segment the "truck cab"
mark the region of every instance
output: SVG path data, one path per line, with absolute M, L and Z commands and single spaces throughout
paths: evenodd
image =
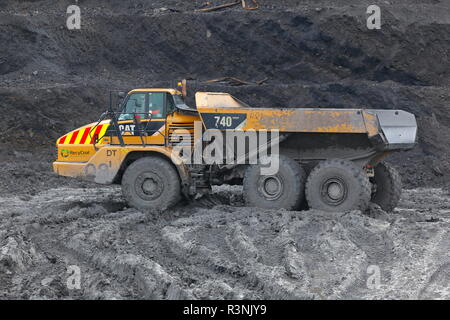
M 188 107 L 185 103 L 181 92 L 175 89 L 163 89 L 154 88 L 150 89 L 134 89 L 127 94 L 117 112 L 107 115 L 109 118 L 114 117 L 117 123 L 117 128 L 111 119 L 101 119 L 97 122 L 89 124 L 69 132 L 57 140 L 58 154 L 58 161 L 75 161 L 79 162 L 88 161 L 97 149 L 107 145 L 147 145 L 166 146 L 171 144 L 171 133 L 177 129 L 193 130 L 194 121 L 200 120 L 196 109 Z
M 124 145 L 137 145 L 141 144 L 150 145 L 170 145 L 171 134 L 173 130 L 181 128 L 191 130 L 193 126 L 194 121 L 199 120 L 196 109 L 188 107 L 185 103 L 182 94 L 178 90 L 172 89 L 136 89 L 129 92 L 125 98 L 117 118 L 118 125 L 123 141 Z M 120 143 L 115 127 L 110 125 L 103 138 L 102 143 L 115 144 Z
M 57 158 L 53 165 L 53 169 L 58 175 L 89 180 L 103 184 L 119 183 L 122 172 L 127 166 L 137 158 L 145 154 L 156 154 L 167 158 L 171 158 L 171 147 L 173 143 L 173 132 L 180 129 L 186 130 L 193 135 L 195 121 L 201 121 L 197 110 L 186 105 L 182 93 L 175 89 L 147 88 L 149 89 L 136 89 L 129 91 L 116 111 L 105 112 L 97 122 L 91 123 L 76 129 L 64 135 L 57 140 Z M 187 180 L 190 176 L 183 165 L 177 167 L 181 178 Z M 175 141 L 179 143 L 179 135 Z

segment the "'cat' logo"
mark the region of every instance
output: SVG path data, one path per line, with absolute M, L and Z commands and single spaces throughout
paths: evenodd
M 119 130 L 120 130 L 122 135 L 134 135 L 135 125 L 133 124 L 129 124 L 125 125 L 119 125 Z

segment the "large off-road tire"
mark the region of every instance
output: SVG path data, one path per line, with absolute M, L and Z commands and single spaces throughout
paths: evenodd
M 167 160 L 159 157 L 144 157 L 133 162 L 126 170 L 122 178 L 122 193 L 129 205 L 143 211 L 155 211 L 159 212 L 171 207 L 178 203 L 181 198 L 181 192 L 180 179 L 176 170 Z
M 387 163 L 385 162 L 380 162 L 374 169 L 375 176 L 371 179 L 374 185 L 373 192 L 371 198 L 372 202 L 377 204 L 384 210 L 388 212 L 393 212 L 397 206 L 399 202 L 401 196 L 402 190 L 402 184 L 400 175 L 397 170 Z
M 353 210 L 366 210 L 369 204 L 371 195 L 371 185 L 368 177 L 362 168 L 350 161 L 337 159 L 321 161 L 311 172 L 307 180 L 306 187 L 306 198 L 310 208 L 320 210 L 333 212 Z
M 288 157 L 281 155 L 279 157 L 279 169 L 276 175 L 261 175 L 261 165 L 250 165 L 246 170 L 243 183 L 244 198 L 248 206 L 273 209 L 278 209 L 283 208 L 289 210 L 293 210 L 298 209 L 304 198 L 304 186 L 306 179 L 306 175 L 304 170 L 299 163 Z

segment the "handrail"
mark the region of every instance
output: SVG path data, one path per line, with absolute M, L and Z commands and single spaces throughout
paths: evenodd
M 118 136 L 121 146 L 127 145 L 123 139 L 123 134 L 119 127 L 119 121 L 131 121 L 135 124 L 134 133 L 138 133 L 143 146 L 147 146 L 144 137 L 148 137 L 150 133 L 151 135 L 158 132 L 164 137 L 160 130 L 148 130 L 149 125 L 152 121 L 152 115 L 147 112 L 140 112 L 128 113 L 126 114 L 132 116 L 132 119 L 118 120 L 119 115 L 123 114 L 123 112 L 107 112 L 106 116 L 111 116 L 111 122 L 113 122 L 114 128 L 113 130 L 109 129 L 105 132 L 104 136 L 99 138 L 99 140 L 109 133 L 111 144 L 113 140 L 112 138 Z M 135 116 L 140 116 L 142 115 L 151 117 L 137 121 L 138 118 Z M 94 127 L 96 127 L 102 121 L 102 117 L 101 119 Z M 104 116 L 106 114 L 102 115 L 104 120 Z M 95 129 L 93 127 L 91 131 Z M 145 125 L 142 124 L 145 123 Z

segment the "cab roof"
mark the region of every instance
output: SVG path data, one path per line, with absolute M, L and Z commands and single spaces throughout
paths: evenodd
M 181 92 L 175 89 L 159 88 L 144 88 L 140 89 L 134 89 L 128 92 L 128 94 L 136 93 L 137 92 L 165 92 L 174 95 L 181 95 Z

